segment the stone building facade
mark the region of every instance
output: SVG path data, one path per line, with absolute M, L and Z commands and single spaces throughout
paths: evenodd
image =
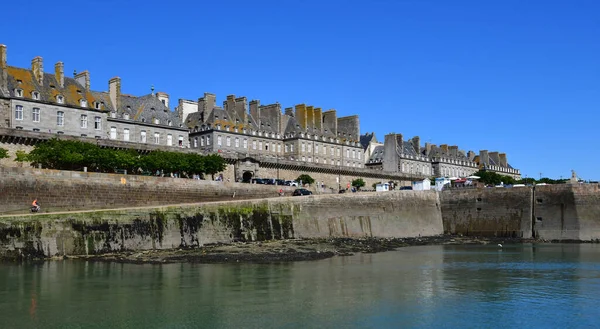
M 248 101 L 246 97 L 227 96 L 222 107 L 216 107 L 216 96 L 206 92 L 203 97 L 198 100 L 197 111 L 188 113 L 185 121 L 190 133 L 190 146 L 202 153 L 220 153 L 224 155 L 236 155 L 240 158 L 248 157 L 261 161 L 275 162 L 282 161 L 294 161 L 321 167 L 344 168 L 364 168 L 364 159 L 359 141 L 360 132 L 358 116 L 337 117 L 335 110 L 324 111 L 320 108 L 300 104 L 283 112 L 280 103 L 263 105 L 257 100 Z M 257 172 L 250 167 L 234 179 L 245 181 L 257 176 Z M 177 111 L 184 114 L 195 107 L 184 101 L 180 101 Z
M 85 137 L 93 139 L 113 139 L 129 142 L 184 147 L 188 140 L 188 133 L 177 114 L 168 110 L 168 95 L 163 93 L 151 94 L 139 97 L 121 94 L 121 80 L 117 77 L 109 80 L 109 92 L 91 90 L 90 72 L 75 73 L 73 78 L 65 76 L 63 62 L 55 63 L 54 74 L 44 72 L 43 58 L 35 57 L 30 68 L 20 68 L 7 65 L 7 47 L 0 44 L 0 127 L 56 134 Z
M 521 178 L 520 171 L 512 167 L 507 161 L 505 153 L 482 151 L 477 155 L 472 151 L 467 152 L 460 150 L 457 145 L 451 146 L 444 144 L 438 146 L 426 142 L 423 148 L 420 144 L 420 138 L 417 136 L 405 141 L 402 134 L 387 134 L 383 145 L 366 145 L 371 144 L 372 136 L 360 136 L 363 143 L 363 149 L 368 150 L 373 147 L 365 166 L 372 169 L 387 172 L 396 172 L 411 175 L 422 175 L 428 177 L 467 177 L 480 170 L 485 170 L 519 179 Z

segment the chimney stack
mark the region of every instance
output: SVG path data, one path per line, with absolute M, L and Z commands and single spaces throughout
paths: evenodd
M 503 167 L 507 168 L 508 166 L 507 160 L 506 153 L 499 153 L 499 165 Z
M 6 69 L 7 67 L 7 49 L 6 45 L 2 44 L 0 44 L 0 69 Z
M 38 56 L 32 60 L 32 69 L 34 77 L 38 83 L 38 84 L 43 85 L 43 61 L 42 57 Z
M 260 121 L 260 113 L 258 109 L 260 106 L 260 100 L 251 100 L 250 103 L 250 114 L 253 118 L 258 125 Z
M 109 80 L 109 95 L 113 106 L 115 110 L 116 111 L 120 110 L 121 87 L 121 81 L 120 77 L 114 77 Z
M 291 117 L 294 117 L 294 109 L 291 107 L 289 107 L 284 109 L 284 114 Z
M 60 61 L 55 64 L 55 77 L 58 83 L 61 88 L 64 88 L 64 66 L 63 62 L 60 62 Z
M 385 172 L 399 172 L 398 150 L 399 146 L 402 146 L 403 138 L 401 134 L 396 134 L 392 133 L 384 136 L 384 157 L 382 165 Z
M 480 165 L 482 164 L 486 166 L 486 168 L 489 164 L 489 158 L 488 151 L 486 150 L 481 150 L 479 151 L 480 157 Z
M 86 70 L 82 72 L 75 75 L 75 78 L 76 82 L 83 86 L 84 86 L 85 90 L 89 91 L 91 86 L 90 85 L 90 73 Z
M 413 147 L 417 155 L 420 155 L 420 137 L 418 136 L 416 136 L 412 138 L 412 141 Z
M 428 142 L 425 143 L 426 155 L 429 157 L 431 153 L 432 148 L 432 144 Z

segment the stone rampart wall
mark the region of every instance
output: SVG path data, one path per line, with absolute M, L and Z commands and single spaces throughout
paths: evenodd
M 445 190 L 440 193 L 441 207 L 445 233 L 478 236 L 520 237 L 527 238 L 531 237 L 532 223 L 532 213 L 531 202 L 533 194 L 533 189 L 529 187 L 519 188 L 483 188 L 455 190 Z
M 0 167 L 0 214 L 7 214 L 28 212 L 31 202 L 37 198 L 44 212 L 53 211 L 67 211 L 81 209 L 99 209 L 157 205 L 240 199 L 249 199 L 277 197 L 281 188 L 288 194 L 295 188 L 280 186 L 247 184 L 239 183 L 164 177 L 112 174 L 41 169 Z
M 443 230 L 437 193 L 428 191 L 403 192 L 403 191 L 384 193 L 370 193 L 346 195 L 328 195 L 220 202 L 190 205 L 83 212 L 63 214 L 44 214 L 0 217 L 0 258 L 49 257 L 63 255 L 94 254 L 125 250 L 165 249 L 200 246 L 208 243 L 242 241 L 259 241 L 275 239 L 329 237 L 406 237 L 429 236 L 441 234 Z

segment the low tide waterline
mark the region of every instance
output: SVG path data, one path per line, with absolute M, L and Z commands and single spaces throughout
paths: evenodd
M 493 328 L 580 328 L 600 327 L 600 244 L 514 244 L 501 247 L 494 245 L 450 245 L 408 247 L 388 252 L 337 257 L 322 260 L 271 264 L 183 264 L 145 265 L 72 260 L 46 262 L 35 264 L 0 264 L 0 328 L 313 328 Z

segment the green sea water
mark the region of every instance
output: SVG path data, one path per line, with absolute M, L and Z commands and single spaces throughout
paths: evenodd
M 402 248 L 397 251 L 374 254 L 360 254 L 317 261 L 261 265 L 257 264 L 183 264 L 143 265 L 73 261 L 54 261 L 37 264 L 20 264 L 0 263 L 0 328 L 600 328 L 600 244 L 527 244 L 517 245 L 423 246 Z

